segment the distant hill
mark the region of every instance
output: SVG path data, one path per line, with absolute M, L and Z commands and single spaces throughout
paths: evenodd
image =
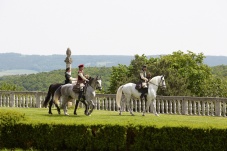
M 227 65 L 227 56 L 206 56 L 205 60 L 204 58 L 204 63 L 211 67 L 221 65 Z
M 0 72 L 8 72 L 8 74 L 11 70 L 18 71 L 16 70 L 25 71 L 30 71 L 24 74 L 31 73 L 43 72 L 61 69 L 65 69 L 65 63 L 64 61 L 66 57 L 66 55 L 24 55 L 16 53 L 0 53 Z M 83 63 L 85 66 L 90 67 L 108 67 L 117 66 L 118 64 L 129 65 L 132 59 L 134 59 L 134 56 L 112 55 L 73 55 L 71 56 L 73 61 L 72 66 L 72 68 L 77 68 L 78 65 Z M 204 63 L 208 65 L 208 66 L 227 65 L 227 56 L 206 56 L 205 60 L 204 58 Z M 146 56 L 149 57 L 160 57 L 157 55 L 153 56 Z M 22 73 L 17 73 L 20 74 Z
M 64 61 L 67 55 L 24 55 L 16 53 L 0 53 L 0 71 L 9 70 L 19 70 L 17 69 L 33 70 L 38 72 L 53 71 L 51 70 L 65 69 L 66 65 Z M 116 66 L 119 64 L 129 65 L 131 60 L 135 57 L 133 56 L 128 56 L 102 55 L 72 55 L 71 57 L 73 61 L 72 63 L 72 67 L 76 69 L 79 64 L 85 64 L 85 66 L 90 67 L 109 67 Z

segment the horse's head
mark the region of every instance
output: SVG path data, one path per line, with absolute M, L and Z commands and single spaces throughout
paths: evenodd
M 90 77 L 89 80 L 89 84 L 95 89 L 102 90 L 102 87 L 101 82 L 102 84 L 101 78 L 102 77 L 98 76 L 95 78 Z
M 164 75 L 162 75 L 160 79 L 159 85 L 162 89 L 166 89 L 166 87 Z
M 148 83 L 154 85 L 158 87 L 160 86 L 162 89 L 166 89 L 165 78 L 164 80 L 164 75 L 160 75 L 162 76 L 157 76 L 152 78 Z
M 96 79 L 96 89 L 100 90 L 101 92 L 102 88 L 102 87 L 101 83 L 102 85 L 101 76 L 97 76 Z

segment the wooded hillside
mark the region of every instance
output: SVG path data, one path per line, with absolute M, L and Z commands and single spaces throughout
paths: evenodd
M 1 85 L 7 83 L 7 85 L 15 85 L 17 86 L 17 90 L 28 91 L 48 91 L 49 85 L 55 83 L 64 83 L 65 77 L 65 70 L 52 70 L 54 71 L 47 72 L 43 72 L 35 74 L 23 75 L 18 75 L 6 76 L 0 77 L 0 91 L 1 89 Z M 92 77 L 101 76 L 102 80 L 102 83 L 103 91 L 106 91 L 109 85 L 109 80 L 111 72 L 111 68 L 109 67 L 86 67 L 84 71 L 85 74 L 89 74 Z M 72 77 L 75 77 L 77 74 L 77 69 L 73 68 L 72 71 Z
M 85 73 L 93 77 L 100 75 L 102 78 L 103 93 L 115 93 L 119 85 L 129 82 L 138 82 L 138 73 L 141 68 L 142 64 L 147 63 L 149 71 L 151 71 L 152 76 L 163 74 L 167 75 L 166 80 L 168 88 L 164 95 L 182 95 L 205 96 L 227 96 L 227 90 L 226 86 L 227 80 L 227 65 L 222 65 L 211 67 L 207 66 L 204 62 L 205 55 L 199 54 L 195 54 L 192 52 L 185 54 L 179 51 L 180 52 L 175 52 L 171 55 L 162 56 L 158 58 L 148 57 L 144 55 L 140 56 L 136 55 L 134 59 L 132 59 L 129 66 L 121 64 L 117 66 L 109 67 L 85 67 Z M 42 72 L 34 74 L 28 74 L 9 76 L 4 76 L 0 77 L 0 90 L 12 90 L 35 91 L 47 91 L 50 84 L 55 83 L 63 83 L 65 79 L 64 80 L 64 75 L 65 69 L 60 69 L 56 70 L 53 70 L 49 72 Z M 75 77 L 77 72 L 77 68 L 72 68 L 72 76 Z

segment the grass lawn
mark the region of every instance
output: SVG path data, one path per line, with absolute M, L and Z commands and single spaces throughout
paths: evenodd
M 91 125 L 98 124 L 107 124 L 130 125 L 150 125 L 158 127 L 168 126 L 169 127 L 179 127 L 202 128 L 210 128 L 227 129 L 227 117 L 205 116 L 201 116 L 181 115 L 159 114 L 160 116 L 158 117 L 151 113 L 147 113 L 146 116 L 142 116 L 142 113 L 135 113 L 135 116 L 131 116 L 129 112 L 125 112 L 120 116 L 117 111 L 110 111 L 94 110 L 91 116 L 85 116 L 83 112 L 84 112 L 84 108 L 79 108 L 77 112 L 79 115 L 73 115 L 73 108 L 68 109 L 69 116 L 65 116 L 61 108 L 61 115 L 58 115 L 56 109 L 52 109 L 53 116 L 48 114 L 48 108 L 12 108 L 0 107 L 0 111 L 12 111 L 17 112 L 24 113 L 27 120 L 24 122 L 41 123 L 54 123 L 59 124 L 57 123 L 78 124 L 87 124 Z

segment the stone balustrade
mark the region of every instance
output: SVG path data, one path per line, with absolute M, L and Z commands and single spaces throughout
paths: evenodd
M 226 116 L 227 98 L 209 97 L 201 97 L 179 96 L 157 96 L 156 109 L 159 114 L 172 114 L 185 115 L 218 116 Z M 0 91 L 0 107 L 11 107 L 34 108 L 41 108 L 46 96 L 46 92 L 27 92 L 5 91 Z M 118 109 L 116 103 L 115 94 L 96 94 L 96 100 L 94 100 L 95 108 L 97 110 L 117 111 Z M 134 112 L 142 112 L 145 107 L 145 103 L 138 100 L 132 100 L 131 105 L 133 108 Z M 124 111 L 128 111 L 124 103 L 121 104 L 124 109 Z M 152 108 L 150 107 L 148 112 L 152 112 Z M 81 103 L 79 107 L 83 107 Z

